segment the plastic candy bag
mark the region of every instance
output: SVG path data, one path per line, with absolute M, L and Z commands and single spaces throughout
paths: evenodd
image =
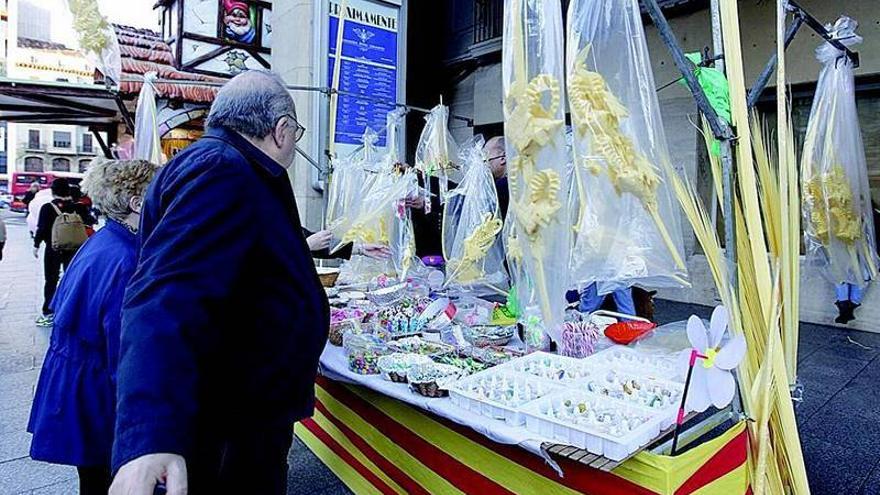
M 877 278 L 878 257 L 874 244 L 875 238 L 865 154 L 859 125 L 854 92 L 853 64 L 844 53 L 826 42 L 816 50 L 817 58 L 823 65 L 819 78 L 805 138 L 801 170 L 805 245 L 808 262 L 823 267 L 826 277 L 834 284 L 847 283 L 863 287 L 868 280 Z M 848 47 L 860 43 L 863 39 L 854 33 L 858 23 L 847 17 L 841 17 L 832 28 L 835 37 Z
M 426 185 L 425 196 L 426 213 L 430 213 L 430 195 L 435 194 L 431 189 L 430 177 L 437 177 L 439 181 L 439 192 L 441 203 L 445 201 L 445 197 L 448 190 L 449 173 L 457 167 L 453 159 L 459 155 L 458 147 L 448 128 L 449 108 L 441 104 L 434 107 L 425 117 L 426 123 L 420 136 L 415 155 L 415 166 L 422 174 Z
M 683 240 L 678 213 L 671 191 L 665 186 L 665 172 L 669 158 L 638 0 L 572 0 L 568 16 L 567 73 L 569 102 L 572 116 L 576 183 L 572 195 L 572 207 L 576 232 L 572 257 L 573 278 L 581 288 L 597 282 L 601 294 L 638 284 L 650 288 L 687 286 L 687 273 L 683 258 Z
M 363 145 L 353 153 L 343 157 L 335 158 L 332 162 L 332 173 L 329 180 L 327 190 L 328 195 L 325 225 L 332 230 L 336 230 L 340 224 L 350 222 L 350 217 L 354 212 L 359 199 L 364 196 L 371 186 L 371 181 L 376 178 L 376 173 L 367 173 L 367 170 L 377 171 L 381 155 L 376 146 L 378 135 L 367 127 L 363 137 Z
M 571 224 L 566 206 L 570 184 L 566 179 L 567 154 L 563 127 L 565 115 L 562 18 L 560 0 L 506 0 L 502 63 L 506 147 L 512 215 L 507 218 L 515 222 L 508 238 L 508 257 L 512 271 L 516 271 L 517 295 L 523 308 L 536 308 L 543 322 L 532 326 L 543 329 L 558 342 L 564 317 L 565 293 L 568 286 L 568 264 L 571 245 Z
M 444 256 L 447 261 L 447 273 L 446 284 L 460 287 L 464 290 L 505 295 L 507 291 L 507 277 L 504 265 L 504 253 L 500 235 L 503 224 L 500 214 L 497 192 L 492 174 L 486 163 L 483 151 L 484 139 L 478 135 L 461 148 L 460 161 L 463 171 L 463 178 L 456 188 L 448 192 L 443 213 L 443 244 Z

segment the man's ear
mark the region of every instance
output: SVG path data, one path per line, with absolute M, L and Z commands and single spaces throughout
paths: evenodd
M 285 136 L 284 130 L 289 124 L 287 116 L 282 118 L 278 119 L 272 132 L 272 137 L 276 146 L 279 148 L 283 147 Z

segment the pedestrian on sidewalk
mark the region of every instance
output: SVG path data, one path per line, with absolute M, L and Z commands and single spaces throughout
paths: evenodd
M 94 199 L 96 206 L 108 216 L 107 224 L 80 249 L 61 282 L 52 306 L 56 316 L 49 346 L 37 387 L 28 428 L 33 435 L 30 452 L 33 459 L 52 463 L 77 466 L 81 495 L 107 495 L 111 480 L 110 461 L 115 422 L 116 380 L 122 302 L 125 287 L 135 269 L 137 261 L 136 233 L 145 190 L 158 168 L 149 162 L 138 161 L 106 161 L 95 163 L 84 178 L 83 186 Z
M 93 226 L 95 222 L 87 207 L 72 201 L 71 190 L 68 180 L 63 178 L 56 178 L 51 185 L 53 200 L 40 208 L 34 240 L 33 254 L 35 258 L 39 258 L 39 251 L 41 244 L 45 242 L 46 246 L 44 250 L 44 299 L 41 316 L 37 317 L 36 324 L 41 327 L 51 327 L 54 322 L 54 315 L 50 307 L 63 269 L 66 271 L 76 251 L 75 247 L 56 248 L 56 220 L 63 214 L 76 214 L 84 226 Z
M 306 130 L 298 122 L 294 102 L 281 80 L 269 72 L 250 70 L 228 81 L 216 96 L 206 122 L 206 136 L 176 155 L 160 172 L 146 195 L 142 219 L 139 264 L 126 292 L 123 310 L 118 379 L 116 432 L 113 455 L 114 478 L 111 495 L 152 494 L 157 483 L 165 483 L 169 495 L 196 494 L 285 495 L 293 423 L 313 414 L 316 368 L 329 331 L 329 306 L 303 234 L 288 171 L 294 162 L 295 144 Z
M 0 262 L 3 258 L 3 249 L 4 249 L 7 237 L 6 225 L 2 214 L 0 214 Z

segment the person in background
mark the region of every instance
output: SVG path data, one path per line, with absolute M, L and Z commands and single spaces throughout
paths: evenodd
M 54 315 L 50 307 L 53 298 L 55 294 L 62 270 L 66 270 L 76 252 L 72 250 L 57 250 L 53 248 L 52 232 L 55 221 L 61 213 L 77 213 L 85 226 L 93 226 L 96 222 L 86 206 L 72 202 L 70 183 L 65 178 L 56 178 L 51 185 L 53 199 L 41 207 L 38 218 L 36 231 L 34 237 L 33 254 L 35 258 L 39 258 L 39 250 L 44 241 L 46 245 L 44 252 L 44 299 L 41 316 L 37 318 L 36 325 L 42 327 L 49 327 L 53 325 Z
M 504 136 L 496 136 L 489 139 L 484 146 L 484 152 L 487 164 L 492 172 L 495 182 L 496 189 L 498 197 L 499 210 L 503 219 L 506 218 L 507 211 L 509 204 L 509 189 L 507 171 L 505 140 Z
M 287 170 L 294 165 L 294 148 L 306 129 L 298 122 L 295 104 L 281 79 L 267 71 L 249 70 L 232 78 L 218 91 L 207 118 L 205 135 L 166 163 L 147 191 L 141 219 L 139 264 L 127 288 L 123 305 L 117 387 L 117 412 L 112 464 L 116 473 L 110 495 L 152 494 L 155 486 L 164 482 L 168 495 L 199 494 L 244 494 L 281 495 L 287 492 L 288 462 L 294 422 L 312 415 L 315 402 L 314 388 L 319 358 L 328 337 L 330 309 L 300 224 L 300 217 Z
M 0 262 L 3 258 L 3 249 L 4 249 L 7 237 L 6 225 L 2 214 L 0 214 Z
M 79 494 L 84 495 L 106 495 L 111 481 L 110 460 L 115 420 L 116 393 L 115 389 L 123 294 L 137 263 L 137 247 L 136 234 L 145 190 L 157 171 L 157 165 L 144 161 L 100 161 L 91 167 L 83 181 L 83 187 L 94 199 L 98 208 L 108 216 L 107 224 L 79 250 L 61 282 L 52 305 L 55 315 L 55 324 L 36 390 L 27 431 L 33 434 L 30 452 L 32 459 L 53 463 L 76 466 L 79 476 Z
M 377 244 L 365 244 L 356 246 L 350 243 L 342 247 L 333 254 L 329 252 L 333 238 L 333 234 L 328 230 L 322 230 L 314 233 L 304 228 L 302 230 L 313 257 L 319 259 L 350 259 L 352 255 L 361 255 L 376 259 L 387 259 L 391 256 L 390 247 Z
M 38 182 L 35 181 L 30 184 L 29 188 L 23 197 L 22 202 L 27 206 L 29 205 L 36 195 L 40 190 L 40 186 Z
M 579 300 L 578 311 L 585 313 L 591 313 L 601 308 L 607 297 L 612 297 L 616 308 L 615 311 L 622 314 L 635 316 L 637 314 L 633 296 L 632 288 L 619 289 L 608 294 L 598 295 L 597 283 L 593 283 L 588 286 L 579 293 Z

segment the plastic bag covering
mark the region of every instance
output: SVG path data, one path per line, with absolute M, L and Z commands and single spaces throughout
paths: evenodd
M 873 240 L 875 239 L 865 156 L 856 108 L 852 62 L 842 52 L 825 42 L 817 50 L 817 58 L 823 64 L 807 128 L 801 168 L 805 244 L 808 261 L 824 268 L 825 275 L 833 283 L 849 283 L 862 287 L 867 280 L 877 278 L 877 254 Z M 843 16 L 832 29 L 836 37 L 845 45 L 851 46 L 861 42 L 861 37 L 855 34 L 856 22 Z
M 391 257 L 394 263 L 395 270 L 400 280 L 405 280 L 414 266 L 422 263 L 416 255 L 415 238 L 410 209 L 405 207 L 403 201 L 407 197 L 411 197 L 419 193 L 418 181 L 414 170 L 407 170 L 398 176 L 393 174 L 391 178 L 398 186 L 396 194 L 398 199 L 392 204 L 393 212 L 390 233 L 390 241 Z
M 571 246 L 571 225 L 566 205 L 570 184 L 565 180 L 567 157 L 564 132 L 563 61 L 563 33 L 560 0 L 506 0 L 502 63 L 504 98 L 505 131 L 512 216 L 515 223 L 508 241 L 508 256 L 512 265 L 517 266 L 527 280 L 518 280 L 518 295 L 526 317 L 536 310 L 543 319 L 542 326 L 553 340 L 559 341 L 564 316 L 565 294 L 568 283 L 568 263 Z
M 116 35 L 112 26 L 100 12 L 97 0 L 67 0 L 68 9 L 73 16 L 73 27 L 77 35 L 79 46 L 89 60 L 106 78 L 111 80 L 118 85 L 121 81 L 121 55 Z
M 158 129 L 158 114 L 156 104 L 156 89 L 153 83 L 157 77 L 156 72 L 150 72 L 144 75 L 144 83 L 139 94 L 136 109 L 135 130 L 135 149 L 134 158 L 148 161 L 155 164 L 162 164 L 162 149 Z
M 567 49 L 568 93 L 574 131 L 575 186 L 572 194 L 575 234 L 572 256 L 572 277 L 581 288 L 597 282 L 600 295 L 637 284 L 652 288 L 685 286 L 687 273 L 682 257 L 683 241 L 678 213 L 671 193 L 663 182 L 669 158 L 639 7 L 637 0 L 575 0 L 570 4 Z
M 416 168 L 421 171 L 425 179 L 425 204 L 426 212 L 430 213 L 430 202 L 427 196 L 436 193 L 432 190 L 430 177 L 437 177 L 439 181 L 439 193 L 441 204 L 445 203 L 449 177 L 450 172 L 456 168 L 453 159 L 459 155 L 458 147 L 448 128 L 449 109 L 441 104 L 434 107 L 425 117 L 426 123 L 420 136 L 415 155 Z
M 382 155 L 376 147 L 378 134 L 367 127 L 363 136 L 363 145 L 353 153 L 333 160 L 332 173 L 328 186 L 328 200 L 326 216 L 326 222 L 327 228 L 334 232 L 340 232 L 340 225 L 349 224 L 357 213 L 359 202 L 368 192 L 374 180 L 378 177 L 379 165 Z M 345 232 L 335 238 L 340 239 Z
M 458 286 L 463 289 L 482 293 L 487 291 L 501 295 L 506 294 L 508 282 L 504 264 L 504 252 L 500 236 L 503 224 L 500 214 L 497 193 L 492 174 L 486 163 L 483 151 L 484 139 L 478 135 L 461 148 L 460 163 L 463 170 L 463 178 L 456 188 L 447 193 L 447 202 L 443 212 L 443 244 L 444 256 L 447 261 L 447 274 L 446 285 Z

